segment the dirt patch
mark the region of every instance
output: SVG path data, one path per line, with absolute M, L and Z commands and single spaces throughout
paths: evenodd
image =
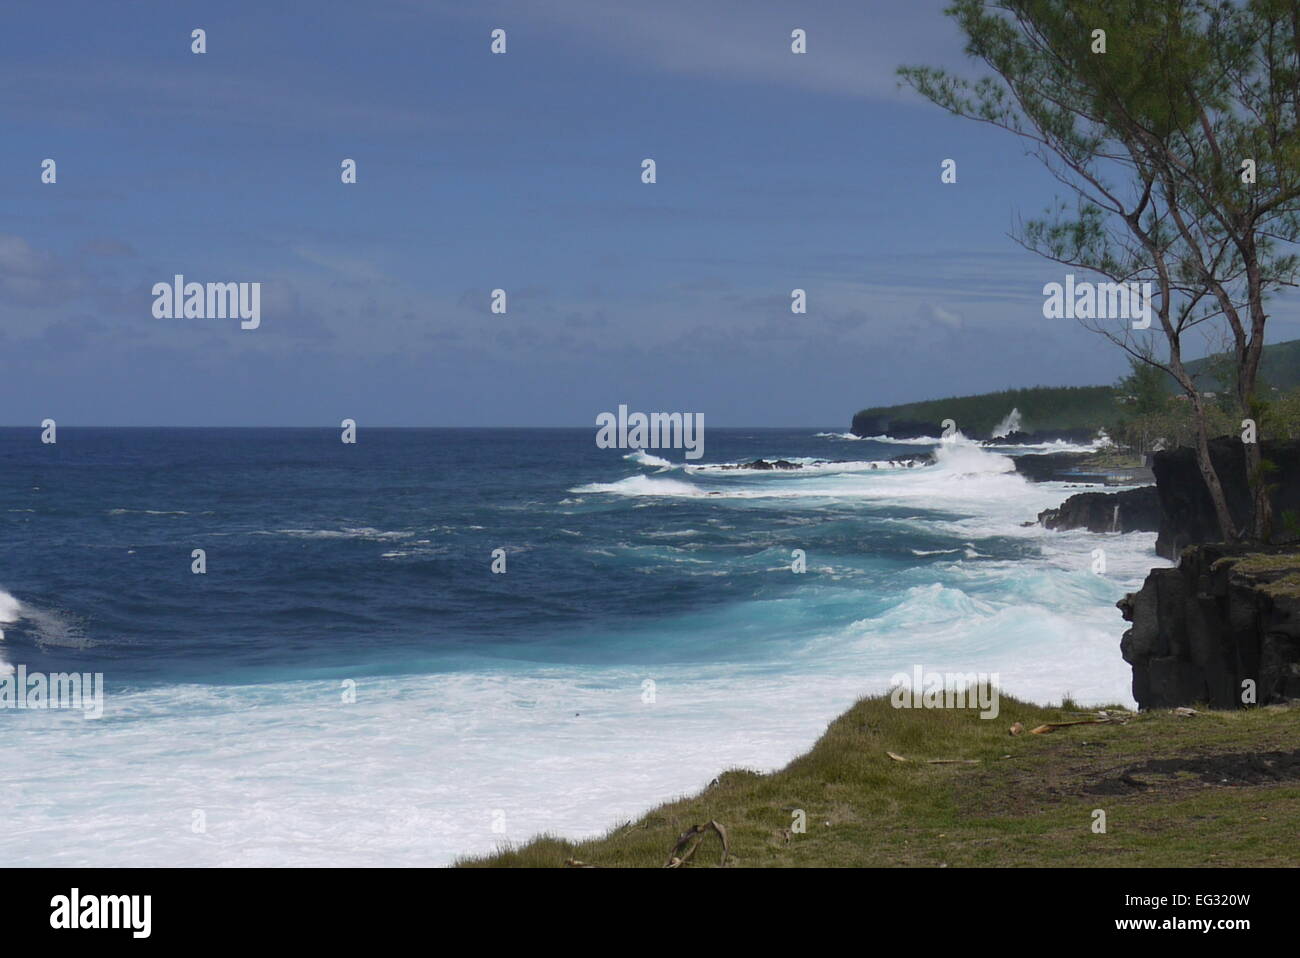
M 1268 785 L 1300 780 L 1300 749 L 1291 751 L 1249 752 L 1204 756 L 1155 759 L 1129 767 L 1083 789 L 1086 794 L 1121 795 L 1188 782 L 1230 787 Z

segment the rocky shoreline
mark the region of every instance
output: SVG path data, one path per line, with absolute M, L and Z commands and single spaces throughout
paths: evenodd
M 1155 454 L 1152 468 L 1161 500 L 1162 519 L 1155 551 L 1164 558 L 1176 560 L 1186 546 L 1209 542 L 1217 538 L 1217 522 L 1212 502 L 1199 472 L 1194 451 L 1186 447 Z M 1229 510 L 1238 526 L 1244 525 L 1252 509 L 1242 441 L 1238 438 L 1220 437 L 1210 441 L 1210 454 L 1222 485 Z M 1300 440 L 1267 441 L 1262 444 L 1263 457 L 1274 464 L 1272 504 L 1280 533 L 1285 513 L 1300 512 Z
M 723 464 L 715 468 L 724 471 L 788 471 L 799 470 L 807 467 L 817 467 L 851 463 L 855 460 L 816 460 L 808 464 L 794 462 L 783 459 L 767 460 L 760 458 L 748 462 Z M 886 461 L 893 468 L 909 468 L 934 464 L 933 455 L 926 453 L 922 453 L 894 458 Z M 872 463 L 872 469 L 876 469 L 878 464 Z
M 946 431 L 944 423 L 922 420 L 899 419 L 889 415 L 869 416 L 859 414 L 854 417 L 850 432 L 861 438 L 884 436 L 897 440 L 906 440 L 942 437 Z M 1097 430 L 1093 428 L 1071 428 L 1024 431 L 1016 429 L 994 437 L 991 432 L 967 427 L 962 427 L 962 433 L 969 439 L 990 444 L 1031 445 L 1055 442 L 1088 443 L 1096 436 Z
M 1154 478 L 1152 471 L 1144 466 L 1120 465 L 1099 461 L 1097 454 L 1082 452 L 1055 452 L 1057 453 L 1027 454 L 1013 457 L 1017 472 L 1030 481 L 1041 482 L 1052 481 L 1106 486 L 1139 484 L 1152 482 Z
M 1086 492 L 1069 497 L 1059 508 L 1041 511 L 1036 522 L 1052 530 L 1083 529 L 1096 533 L 1157 531 L 1156 554 L 1179 562 L 1176 568 L 1152 569 L 1139 592 L 1131 593 L 1117 604 L 1130 626 L 1121 640 L 1121 654 L 1133 669 L 1133 694 L 1141 709 L 1206 705 L 1218 708 L 1238 708 L 1300 700 L 1300 558 L 1294 540 L 1268 549 L 1216 545 L 1217 519 L 1192 449 L 1180 448 L 1155 454 L 1150 467 L 1155 484 L 1116 492 Z M 1251 507 L 1242 441 L 1223 436 L 1211 442 L 1211 454 L 1234 519 L 1243 524 Z M 1275 465 L 1272 501 L 1280 525 L 1300 504 L 1300 442 L 1265 442 L 1263 455 Z M 1031 464 L 1025 474 L 1033 479 L 1070 474 L 1069 468 L 1060 463 Z
M 1075 483 L 1094 488 L 1069 496 L 1059 507 L 1039 512 L 1035 523 L 1054 531 L 1082 529 L 1095 533 L 1156 532 L 1156 554 L 1179 563 L 1176 567 L 1152 569 L 1141 588 L 1117 603 L 1125 620 L 1132 624 L 1121 640 L 1121 654 L 1133 671 L 1133 695 L 1141 709 L 1197 706 L 1231 709 L 1300 700 L 1300 543 L 1293 529 L 1290 541 L 1269 549 L 1224 546 L 1213 542 L 1218 534 L 1217 519 L 1192 449 L 1180 448 L 1154 453 L 1148 467 L 1126 464 L 1111 455 L 1074 451 L 1013 456 L 1016 471 L 1030 481 Z M 1272 502 L 1279 526 L 1285 528 L 1287 514 L 1300 514 L 1300 441 L 1264 442 L 1264 458 L 1273 464 Z M 1210 450 L 1234 520 L 1243 524 L 1251 511 L 1243 442 L 1231 436 L 1212 439 Z M 890 434 L 896 438 L 938 434 L 932 423 L 895 424 Z M 802 468 L 787 460 L 757 461 L 723 468 L 768 470 Z M 1030 443 L 1089 437 L 1021 434 L 996 441 Z M 906 457 L 892 465 L 925 466 L 935 461 L 929 453 Z M 1113 491 L 1096 491 L 1095 486 L 1134 486 Z
M 1054 530 L 1083 529 L 1097 533 L 1125 533 L 1137 531 L 1158 531 L 1160 523 L 1160 500 L 1155 486 L 1144 486 L 1115 493 L 1089 492 L 1071 496 L 1059 507 L 1038 513 L 1037 521 L 1046 528 Z

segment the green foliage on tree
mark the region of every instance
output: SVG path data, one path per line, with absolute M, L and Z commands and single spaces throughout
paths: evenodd
M 1130 373 L 1119 381 L 1116 386 L 1118 401 L 1137 415 L 1151 414 L 1161 410 L 1169 396 L 1168 377 L 1158 367 L 1130 358 Z
M 1186 336 L 1196 328 L 1230 344 L 1236 409 L 1249 409 L 1256 397 L 1269 294 L 1297 282 L 1300 260 L 1293 251 L 1300 234 L 1300 18 L 1295 0 L 957 0 L 947 10 L 967 39 L 966 51 L 989 70 L 973 80 L 923 65 L 899 69 L 904 82 L 951 113 L 1011 131 L 1073 195 L 1020 228 L 1018 242 L 1052 261 L 1115 283 L 1148 282 L 1154 290 L 1152 329 L 1140 331 L 1111 317 L 1082 320 L 1138 360 L 1161 368 L 1179 384 L 1194 417 L 1197 459 L 1225 539 L 1269 539 L 1272 521 L 1256 444 L 1246 445 L 1246 467 L 1254 486 L 1251 528 L 1236 528 L 1207 446 L 1215 410 L 1183 362 Z

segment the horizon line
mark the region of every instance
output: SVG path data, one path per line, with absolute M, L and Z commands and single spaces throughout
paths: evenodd
M 68 429 L 317 429 L 335 431 L 342 427 L 335 425 L 166 425 L 134 424 L 130 425 L 80 424 L 70 425 L 58 424 L 59 430 Z M 547 430 L 599 429 L 598 424 L 584 425 L 398 425 L 380 424 L 376 425 L 365 425 L 365 429 L 454 429 L 463 430 L 524 429 Z M 835 429 L 837 426 L 822 424 L 801 424 L 783 426 L 761 425 L 713 425 L 709 429 Z M 19 424 L 0 425 L 0 430 L 21 429 L 42 430 L 42 425 Z M 363 428 L 358 422 L 357 429 Z

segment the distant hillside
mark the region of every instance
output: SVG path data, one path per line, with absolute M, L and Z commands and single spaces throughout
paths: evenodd
M 853 417 L 852 430 L 858 436 L 890 435 L 899 438 L 940 435 L 942 420 L 952 419 L 966 436 L 984 439 L 1008 426 L 1028 433 L 1076 430 L 1094 431 L 1113 421 L 1116 412 L 1115 391 L 1112 386 L 1069 387 L 1045 387 L 1041 386 L 863 409 Z M 1283 393 L 1300 387 L 1300 339 L 1265 346 L 1261 364 L 1261 383 L 1266 387 L 1275 387 Z M 1216 357 L 1205 357 L 1186 364 L 1204 391 L 1223 392 L 1225 387 L 1216 376 Z M 1019 422 L 1007 424 L 1006 419 L 1013 409 L 1019 411 Z M 1177 385 L 1170 380 L 1170 392 L 1178 391 Z
M 860 410 L 853 418 L 852 430 L 856 435 L 868 436 L 886 434 L 897 437 L 939 435 L 942 421 L 950 418 L 966 436 L 985 438 L 1008 427 L 1026 432 L 1087 429 L 1094 432 L 1113 418 L 1116 410 L 1113 387 L 1107 386 L 1071 387 L 1048 387 L 1040 386 L 968 396 L 956 397 Z M 1006 422 L 1013 409 L 1019 412 L 1018 422 Z
M 1267 387 L 1274 387 L 1283 392 L 1300 387 L 1300 339 L 1265 346 L 1261 360 L 1260 375 L 1262 384 Z M 1187 367 L 1197 379 L 1203 391 L 1223 391 L 1224 385 L 1215 375 L 1215 356 L 1188 362 Z M 1171 383 L 1171 389 L 1177 389 L 1176 384 Z

